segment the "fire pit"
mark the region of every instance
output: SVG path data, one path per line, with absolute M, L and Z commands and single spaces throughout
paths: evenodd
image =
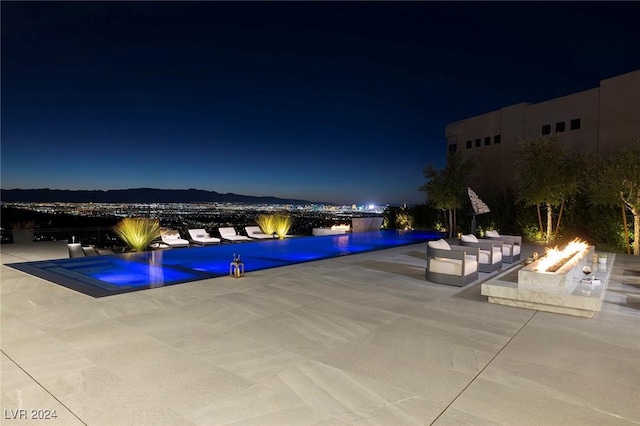
M 605 265 L 592 264 L 593 247 L 584 242 L 575 240 L 562 249 L 547 250 L 544 256 L 525 266 L 517 266 L 481 284 L 481 294 L 487 296 L 490 303 L 585 317 L 593 317 L 596 312 L 601 310 L 615 255 L 610 254 Z M 583 266 L 595 267 L 592 275 L 597 279 L 598 285 L 593 282 L 583 282 Z
M 579 278 L 582 273 L 582 267 L 586 260 L 590 259 L 595 247 L 591 246 L 585 242 L 575 239 L 562 249 L 555 248 L 546 250 L 545 255 L 537 260 L 518 271 L 518 285 L 526 287 L 537 286 L 549 287 L 562 289 L 566 287 L 567 283 Z

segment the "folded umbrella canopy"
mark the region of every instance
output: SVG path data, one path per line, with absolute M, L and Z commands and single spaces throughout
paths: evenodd
M 490 212 L 489 208 L 477 195 L 471 188 L 468 188 L 468 194 L 470 198 L 472 206 L 476 215 Z
M 471 188 L 468 188 L 468 192 L 474 213 L 472 220 L 471 231 L 472 234 L 475 234 L 476 227 L 476 223 L 475 216 L 479 214 L 482 214 L 490 212 L 489 208 L 477 195 Z

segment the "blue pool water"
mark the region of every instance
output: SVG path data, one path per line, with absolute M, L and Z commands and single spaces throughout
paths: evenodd
M 382 230 L 382 231 L 326 236 L 286 238 L 282 240 L 254 241 L 244 243 L 164 250 L 46 261 L 15 263 L 9 266 L 94 297 L 99 297 L 229 275 L 229 266 L 235 254 L 239 254 L 248 273 L 258 270 L 406 245 L 419 243 L 440 238 L 441 234 L 434 231 L 410 231 Z

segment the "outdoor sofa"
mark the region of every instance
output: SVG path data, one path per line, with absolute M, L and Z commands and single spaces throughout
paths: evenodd
M 479 272 L 490 273 L 498 270 L 502 267 L 503 257 L 503 242 L 500 240 L 495 240 L 479 239 L 473 234 L 461 235 L 460 245 L 479 248 Z
M 426 280 L 436 283 L 458 286 L 464 286 L 478 279 L 478 270 L 479 248 L 475 247 L 451 245 L 443 239 L 427 242 L 427 267 L 425 273 Z
M 521 253 L 522 237 L 520 236 L 504 235 L 500 235 L 497 231 L 493 230 L 489 230 L 485 232 L 485 239 L 492 239 L 502 241 L 503 245 L 503 262 L 508 263 L 512 263 L 520 261 L 521 257 Z

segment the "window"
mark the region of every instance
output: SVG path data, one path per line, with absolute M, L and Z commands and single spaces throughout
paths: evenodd
M 490 145 L 491 141 L 491 138 L 489 137 L 485 137 L 484 141 L 484 145 Z
M 470 140 L 469 139 L 466 143 L 466 148 L 468 149 L 472 148 L 472 141 Z
M 550 124 L 547 124 L 542 126 L 541 134 L 544 135 L 549 135 L 551 132 L 551 128 Z
M 448 148 L 449 153 L 455 153 L 457 149 L 457 144 L 454 143 L 449 145 Z
M 565 121 L 556 123 L 556 133 L 564 132 L 565 130 Z
M 476 139 L 475 141 L 475 145 L 476 147 L 480 147 L 481 145 L 481 139 Z
M 570 123 L 570 129 L 572 130 L 576 130 L 581 128 L 581 119 L 572 119 Z
M 495 135 L 494 138 L 494 144 L 500 144 L 501 142 L 501 135 Z

